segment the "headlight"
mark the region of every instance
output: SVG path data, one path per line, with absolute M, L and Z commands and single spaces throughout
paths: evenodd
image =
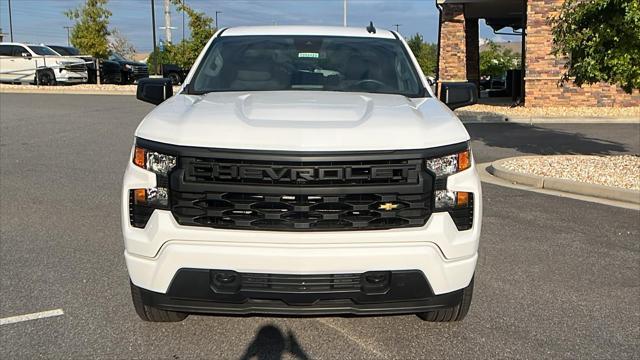
M 139 167 L 153 172 L 159 175 L 166 176 L 176 165 L 176 157 L 148 150 L 138 146 L 135 147 L 133 159 L 133 163 Z
M 468 169 L 471 165 L 471 155 L 468 149 L 459 153 L 425 160 L 426 167 L 438 177 L 444 177 Z
M 435 190 L 435 205 L 436 211 L 440 211 L 444 210 L 467 207 L 469 204 L 469 199 L 471 194 L 468 192 L 459 192 L 447 190 Z
M 124 67 L 126 70 L 131 70 L 133 69 L 131 65 L 127 64 L 125 64 Z

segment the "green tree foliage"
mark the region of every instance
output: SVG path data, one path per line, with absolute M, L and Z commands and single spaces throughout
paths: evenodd
M 164 49 L 158 52 L 158 64 L 169 63 L 178 65 L 185 68 L 192 66 L 198 56 L 209 40 L 215 32 L 214 22 L 212 18 L 204 13 L 192 9 L 181 0 L 172 0 L 178 11 L 184 11 L 189 19 L 190 39 L 183 39 L 179 44 L 165 44 Z M 152 53 L 148 59 L 148 64 L 152 65 L 156 55 Z
M 86 0 L 84 4 L 77 8 L 66 11 L 65 14 L 68 18 L 75 21 L 70 37 L 71 43 L 83 53 L 91 55 L 98 58 L 104 58 L 108 56 L 109 52 L 109 48 L 108 35 L 110 34 L 108 29 L 109 23 L 109 19 L 112 14 L 106 7 L 108 0 Z
M 437 57 L 437 45 L 424 42 L 423 36 L 417 32 L 415 35 L 410 38 L 407 42 L 418 62 L 425 76 L 435 76 Z
M 566 0 L 561 7 L 559 14 L 551 19 L 552 30 L 554 45 L 552 54 L 568 57 L 565 67 L 565 71 L 561 80 L 563 83 L 573 77 L 576 85 L 589 84 L 600 82 L 605 82 L 618 85 L 627 92 L 631 93 L 633 89 L 640 89 L 640 2 L 636 0 Z
M 488 41 L 486 48 L 480 52 L 480 75 L 485 76 L 500 77 L 504 75 L 507 70 L 520 68 L 520 55 L 506 48 L 504 48 L 492 41 Z

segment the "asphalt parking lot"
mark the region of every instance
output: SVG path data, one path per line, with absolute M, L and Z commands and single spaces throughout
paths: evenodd
M 637 211 L 484 184 L 484 221 L 473 303 L 468 317 L 462 323 L 446 324 L 426 323 L 414 316 L 296 318 L 191 316 L 181 324 L 149 324 L 138 319 L 131 304 L 119 220 L 120 182 L 138 121 L 153 107 L 128 96 L 0 94 L 0 318 L 62 308 L 64 315 L 0 326 L 0 359 L 62 358 L 275 359 L 404 359 L 453 358 L 485 359 L 502 358 L 602 358 L 623 359 L 640 357 L 640 215 Z M 640 125 L 571 125 L 469 124 L 477 162 L 523 154 L 583 153 L 640 153 Z

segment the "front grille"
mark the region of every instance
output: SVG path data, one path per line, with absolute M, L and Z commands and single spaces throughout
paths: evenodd
M 184 180 L 191 182 L 197 182 L 227 184 L 263 184 L 267 185 L 292 184 L 299 186 L 356 185 L 369 185 L 414 184 L 418 182 L 418 175 L 420 167 L 420 160 L 388 160 L 313 162 L 309 161 L 301 162 L 281 162 L 246 160 L 187 158 L 183 160 L 187 169 Z
M 313 231 L 379 229 L 419 226 L 424 226 L 431 213 L 431 198 L 425 194 L 394 194 L 396 193 L 317 195 L 282 195 L 250 193 L 225 193 L 215 192 L 195 193 L 172 191 L 172 212 L 177 222 L 181 225 L 263 230 L 290 230 Z
M 315 275 L 297 275 L 275 274 L 253 273 L 240 273 L 241 281 L 241 291 L 283 292 L 308 292 L 312 293 L 323 292 L 337 292 L 360 291 L 361 287 L 361 274 L 337 274 Z
M 143 65 L 133 65 L 132 68 L 132 73 L 137 76 L 147 76 L 148 74 L 148 67 Z
M 64 65 L 65 70 L 72 72 L 85 72 L 87 69 L 86 65 L 81 63 L 77 64 Z

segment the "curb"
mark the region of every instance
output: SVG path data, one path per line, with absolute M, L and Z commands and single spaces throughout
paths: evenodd
M 637 117 L 620 118 L 602 117 L 508 117 L 505 121 L 507 122 L 525 124 L 556 124 L 558 123 L 573 124 L 635 124 L 640 123 L 640 115 Z
M 455 113 L 461 121 L 466 124 L 489 123 L 505 123 L 526 124 L 530 125 L 539 124 L 640 124 L 640 114 L 636 117 L 549 117 L 537 117 L 533 116 L 523 117 L 512 117 L 501 114 L 485 114 L 483 113 L 475 114 L 467 112 Z
M 104 91 L 0 91 L 0 94 L 30 94 L 43 95 L 41 94 L 50 95 L 108 95 L 115 96 L 136 95 L 136 93 L 132 92 Z
M 36 94 L 59 95 L 127 95 L 136 95 L 136 91 L 118 90 L 98 90 L 100 89 L 93 90 L 65 89 L 41 89 L 37 88 L 29 89 L 4 89 L 0 88 L 0 94 Z
M 74 85 L 66 86 L 54 86 L 48 87 L 31 85 L 27 85 L 23 87 L 6 87 L 0 86 L 0 94 L 10 93 L 15 94 L 38 94 L 61 95 L 114 95 L 127 96 L 136 95 L 137 89 L 134 85 L 125 85 L 121 88 L 114 88 L 114 86 L 122 86 L 120 85 L 108 85 L 108 87 L 102 88 L 95 86 L 91 88 L 84 87 L 82 88 L 75 87 Z M 174 86 L 174 94 L 178 92 L 181 86 Z
M 566 192 L 575 194 L 584 195 L 613 200 L 636 204 L 640 204 L 640 191 L 618 188 L 596 184 L 592 184 L 564 179 L 555 178 L 515 172 L 507 169 L 501 164 L 515 158 L 532 158 L 540 156 L 523 156 L 503 159 L 492 162 L 487 171 L 491 174 L 497 177 L 511 182 L 538 188 Z

